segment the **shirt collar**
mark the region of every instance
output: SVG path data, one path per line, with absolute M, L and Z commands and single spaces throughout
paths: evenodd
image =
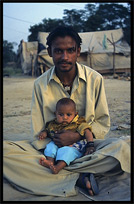
M 86 83 L 86 79 L 84 70 L 81 64 L 80 64 L 76 62 L 77 67 L 78 71 L 78 78 L 80 78 L 84 80 Z M 53 66 L 52 69 L 52 71 L 50 75 L 49 82 L 52 80 L 54 80 L 58 82 L 60 82 L 59 78 L 56 76 L 55 70 L 55 66 Z
M 77 114 L 71 122 L 71 123 L 76 122 L 78 121 L 79 115 Z
M 80 78 L 84 80 L 86 83 L 86 79 L 84 70 L 82 65 L 76 62 L 76 63 L 78 70 L 78 78 Z
M 54 65 L 52 68 L 52 69 L 49 80 L 49 82 L 52 80 L 54 80 L 58 82 L 60 82 L 59 78 L 56 76 L 55 67 Z

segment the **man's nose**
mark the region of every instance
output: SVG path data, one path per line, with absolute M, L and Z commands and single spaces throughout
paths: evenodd
M 62 59 L 67 60 L 68 59 L 68 55 L 67 51 L 64 51 L 62 55 Z

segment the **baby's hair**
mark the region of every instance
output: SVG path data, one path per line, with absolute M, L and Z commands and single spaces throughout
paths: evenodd
M 69 105 L 73 106 L 75 112 L 76 110 L 76 104 L 75 103 L 72 99 L 68 98 L 63 98 L 59 100 L 56 105 L 56 111 L 60 105 Z
M 61 37 L 70 36 L 75 40 L 78 47 L 79 48 L 82 42 L 82 40 L 78 34 L 74 29 L 72 26 L 60 26 L 56 27 L 52 32 L 51 31 L 47 38 L 47 44 L 50 48 L 51 47 L 52 41 L 57 37 Z

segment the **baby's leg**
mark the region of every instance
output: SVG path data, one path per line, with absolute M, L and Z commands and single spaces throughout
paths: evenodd
M 54 159 L 56 155 L 58 147 L 55 145 L 53 141 L 51 141 L 51 142 L 47 144 L 45 149 L 44 152 L 45 157 L 46 155 L 46 160 L 43 156 L 39 161 L 39 163 L 43 166 L 48 167 L 46 168 L 50 168 L 50 164 L 54 164 Z
M 55 166 L 54 163 L 51 163 L 50 165 L 50 169 L 51 169 L 53 174 L 58 174 L 60 170 L 61 170 L 67 165 L 66 162 L 62 161 L 58 161 L 58 162 Z
M 66 166 L 70 164 L 70 162 L 71 162 L 77 158 L 78 158 L 83 154 L 81 153 L 77 150 L 74 148 L 68 146 L 64 146 L 64 147 L 59 148 L 57 152 L 56 159 L 56 160 L 58 163 L 56 165 L 52 164 L 51 163 L 50 168 L 54 174 L 58 174 L 58 172 Z
M 50 165 L 54 165 L 54 158 L 49 157 L 45 157 L 47 158 L 46 160 L 43 156 L 39 161 L 39 163 L 43 166 L 48 167 L 46 168 L 50 168 Z

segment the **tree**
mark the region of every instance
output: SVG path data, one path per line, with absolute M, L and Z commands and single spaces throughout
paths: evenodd
M 87 4 L 85 8 L 86 10 L 86 16 L 87 14 L 86 20 L 84 25 L 85 29 L 85 31 L 89 31 L 106 30 L 110 30 L 114 29 L 123 28 L 126 41 L 130 44 L 130 22 L 131 24 L 130 18 L 131 20 L 130 11 L 130 4 L 127 4 L 127 7 L 118 3 L 98 3 L 97 2 L 96 7 L 90 4 Z M 91 12 L 92 8 L 94 10 Z
M 130 33 L 132 27 L 133 30 L 133 25 L 131 28 L 131 15 L 130 14 L 131 10 L 129 2 L 127 8 L 127 13 L 126 18 L 125 18 L 123 23 L 124 23 L 123 27 L 124 33 L 124 38 L 129 44 L 130 46 L 131 42 L 131 38 Z
M 28 40 L 29 42 L 36 41 L 37 41 L 38 32 L 44 32 L 44 25 L 41 23 L 39 23 L 39 24 L 31 26 L 30 27 L 29 32 L 30 32 L 32 33 L 28 36 Z
M 13 51 L 14 47 L 16 44 L 14 41 L 13 43 L 6 41 L 8 40 L 4 40 L 3 43 L 3 66 L 4 66 L 9 62 L 15 62 L 17 57 L 16 53 Z
M 69 10 L 65 9 L 63 19 L 43 19 L 42 23 L 30 27 L 29 31 L 31 32 L 30 36 L 28 36 L 28 41 L 37 41 L 37 36 L 39 31 L 46 32 L 51 32 L 53 28 L 57 27 L 59 25 L 67 25 L 71 26 L 72 25 L 77 32 L 87 32 L 103 30 L 108 30 L 120 28 L 123 28 L 124 32 L 125 38 L 130 45 L 130 18 L 131 20 L 130 13 L 130 5 L 128 2 L 127 7 L 118 3 L 90 3 L 86 4 L 85 9 L 79 10 L 73 9 Z
M 126 17 L 128 17 L 129 14 L 128 11 L 127 7 L 124 7 L 124 6 L 117 3 L 110 3 L 108 4 L 104 3 L 100 3 L 100 4 L 96 12 L 96 15 L 99 15 L 101 18 L 103 22 L 103 27 L 106 31 L 107 28 L 107 30 L 112 29 L 116 29 L 120 27 L 122 27 L 122 29 L 125 25 L 125 21 Z
M 60 25 L 65 25 L 62 19 L 49 19 L 51 18 L 47 19 L 45 18 L 41 21 L 43 22 L 36 25 L 30 27 L 29 32 L 30 32 L 32 33 L 28 36 L 28 40 L 29 42 L 32 41 L 37 41 L 38 33 L 39 32 L 50 32 L 56 27 Z
M 64 15 L 65 15 L 63 18 L 65 25 L 72 26 L 73 26 L 76 31 L 79 32 L 83 32 L 84 29 L 83 24 L 83 16 L 84 10 L 78 10 L 74 9 L 70 10 L 65 9 L 64 11 Z

